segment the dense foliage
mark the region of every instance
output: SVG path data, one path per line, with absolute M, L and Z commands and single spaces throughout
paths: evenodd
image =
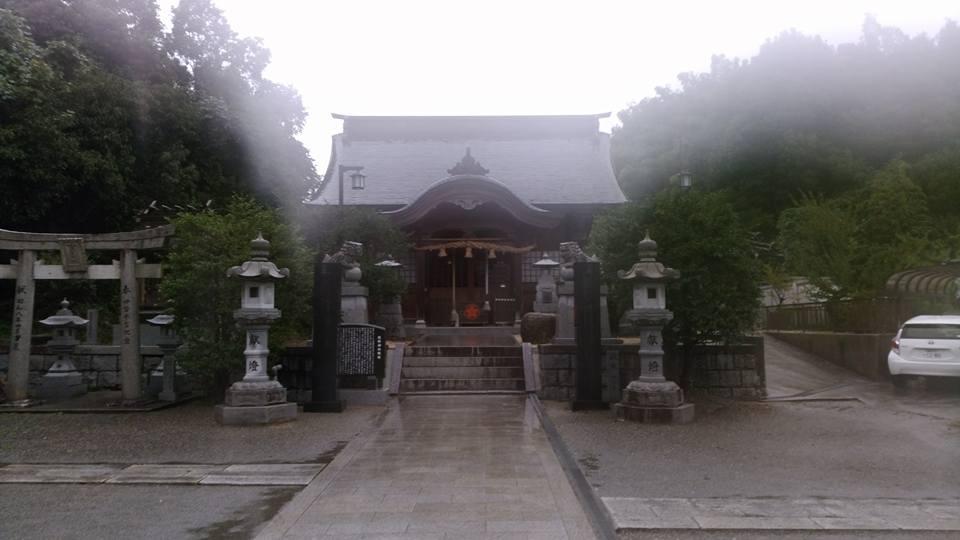
M 663 189 L 670 177 L 685 167 L 694 173 L 697 189 L 725 192 L 756 241 L 774 248 L 760 254 L 769 282 L 791 275 L 806 275 L 823 286 L 826 297 L 867 296 L 881 293 L 885 279 L 895 271 L 960 255 L 960 106 L 960 25 L 948 21 L 935 36 L 911 36 L 867 18 L 859 42 L 833 46 L 818 38 L 789 31 L 770 41 L 750 61 L 715 57 L 708 73 L 681 75 L 679 89 L 659 88 L 656 96 L 642 101 L 619 113 L 623 126 L 615 130 L 612 142 L 614 163 L 620 183 L 629 197 L 639 201 Z
M 233 312 L 240 307 L 240 279 L 226 277 L 227 269 L 250 259 L 250 241 L 260 232 L 270 243 L 270 260 L 290 270 L 290 276 L 276 284 L 276 305 L 283 313 L 282 318 L 270 328 L 271 351 L 280 349 L 292 338 L 300 338 L 310 334 L 309 303 L 313 278 L 310 255 L 296 232 L 282 221 L 275 211 L 267 209 L 247 198 L 231 199 L 224 210 L 182 214 L 174 220 L 177 231 L 176 241 L 164 261 L 164 276 L 160 288 L 176 316 L 175 325 L 186 347 L 182 354 L 183 365 L 199 380 L 203 387 L 218 397 L 231 379 L 242 373 L 245 336 L 233 317 Z
M 0 0 L 0 184 L 5 194 L 0 200 L 0 228 L 40 231 L 102 232 L 135 228 L 136 213 L 156 199 L 171 205 L 224 205 L 232 193 L 248 193 L 272 206 L 297 204 L 317 179 L 308 151 L 295 138 L 306 118 L 299 96 L 292 90 L 262 77 L 270 55 L 258 40 L 238 38 L 211 0 L 182 0 L 175 10 L 170 33 L 163 30 L 155 0 Z
M 639 258 L 635 247 L 647 231 L 658 243 L 658 261 L 681 272 L 681 277 L 667 286 L 668 306 L 676 316 L 666 331 L 672 342 L 691 346 L 706 342 L 726 342 L 735 340 L 750 330 L 755 320 L 758 303 L 757 287 L 760 266 L 752 249 L 750 236 L 741 223 L 733 207 L 723 194 L 681 190 L 675 188 L 665 190 L 656 197 L 652 208 L 630 203 L 596 218 L 589 245 L 600 256 L 605 274 L 611 285 L 611 301 L 615 321 L 623 311 L 632 306 L 631 285 L 615 278 L 617 270 L 626 270 Z
M 409 238 L 386 217 L 371 209 L 361 208 L 326 209 L 318 215 L 309 229 L 315 236 L 312 241 L 318 246 L 319 253 L 328 254 L 335 253 L 346 240 L 363 243 L 363 255 L 359 260 L 362 272 L 361 283 L 369 289 L 371 301 L 375 303 L 389 300 L 406 292 L 407 284 L 396 268 L 375 266 L 389 256 L 398 257 L 408 252 L 411 244 Z

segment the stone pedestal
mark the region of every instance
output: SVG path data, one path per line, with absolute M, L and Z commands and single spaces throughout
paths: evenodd
M 622 401 L 614 406 L 617 419 L 648 423 L 677 423 L 682 424 L 692 422 L 694 418 L 694 404 L 684 404 L 683 391 L 674 382 L 641 377 L 631 382 L 623 391 Z
M 284 403 L 260 406 L 231 407 L 224 405 L 218 405 L 215 409 L 215 418 L 218 423 L 224 425 L 255 425 L 279 423 L 296 420 L 298 410 L 296 403 Z
M 556 330 L 553 342 L 560 345 L 570 345 L 575 344 L 575 324 L 574 319 L 575 315 L 574 302 L 574 284 L 572 281 L 573 273 L 571 268 L 568 272 L 565 267 L 561 272 L 561 277 L 566 280 L 570 279 L 560 284 L 557 290 L 558 295 L 556 325 Z
M 387 338 L 405 338 L 406 334 L 403 322 L 402 307 L 398 297 L 388 303 L 384 303 L 380 305 L 377 324 L 384 327 Z
M 297 404 L 286 402 L 286 389 L 276 381 L 252 382 L 245 382 L 241 381 L 234 384 L 227 390 L 225 404 L 216 406 L 215 417 L 219 423 L 227 425 L 238 425 L 261 424 L 290 421 L 296 419 L 297 413 Z
M 37 386 L 36 394 L 39 399 L 50 401 L 58 401 L 85 394 L 87 390 L 81 374 L 75 368 L 71 362 L 57 361 L 40 380 Z
M 368 288 L 349 282 L 343 284 L 341 296 L 341 315 L 343 323 L 349 323 L 368 324 Z

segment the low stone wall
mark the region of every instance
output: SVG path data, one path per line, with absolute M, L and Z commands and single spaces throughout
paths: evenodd
M 887 358 L 890 351 L 890 343 L 895 333 L 865 334 L 823 332 L 767 331 L 768 336 L 781 340 L 812 354 L 874 380 L 882 381 L 888 379 Z
M 119 360 L 121 347 L 117 345 L 78 345 L 73 356 L 74 365 L 81 374 L 89 389 L 115 389 L 120 387 L 120 369 Z M 31 351 L 29 378 L 29 384 L 32 388 L 58 358 L 46 346 L 34 346 Z M 162 353 L 158 346 L 142 346 L 141 351 L 141 374 L 146 376 L 162 362 Z M 0 373 L 6 374 L 9 360 L 9 353 L 5 350 L 0 353 Z
M 700 390 L 717 397 L 745 400 L 762 399 L 766 397 L 766 382 L 764 350 L 762 337 L 746 338 L 744 343 L 733 345 L 712 345 L 696 347 L 693 352 L 695 358 L 691 380 L 693 390 Z
M 731 346 L 713 345 L 700 346 L 694 349 L 694 368 L 691 377 L 692 388 L 718 397 L 747 400 L 761 399 L 766 396 L 765 360 L 763 350 L 763 337 L 745 339 L 745 343 Z M 567 401 L 574 397 L 576 346 L 546 344 L 535 348 L 539 386 L 538 394 L 541 399 Z M 604 345 L 603 395 L 606 402 L 619 402 L 623 386 L 640 376 L 639 345 L 633 344 Z M 667 379 L 679 382 L 682 365 L 682 359 L 678 351 L 666 351 L 664 370 Z

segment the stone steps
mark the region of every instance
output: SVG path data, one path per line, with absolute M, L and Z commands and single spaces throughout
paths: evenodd
M 414 345 L 406 348 L 401 371 L 399 394 L 460 393 L 501 393 L 524 392 L 525 385 L 521 346 L 418 346 Z
M 517 367 L 522 368 L 522 356 L 481 357 L 456 357 L 440 356 L 426 357 L 408 356 L 404 358 L 404 368 L 411 367 Z
M 414 379 L 403 378 L 400 385 L 400 393 L 419 392 L 490 391 L 523 391 L 525 387 L 523 379 Z
M 413 345 L 406 348 L 405 355 L 415 357 L 487 357 L 520 356 L 520 346 L 423 346 Z
M 523 367 L 487 367 L 453 366 L 409 367 L 405 365 L 402 370 L 402 379 L 523 379 Z

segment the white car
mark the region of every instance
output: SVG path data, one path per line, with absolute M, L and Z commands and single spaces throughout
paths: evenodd
M 893 340 L 888 358 L 888 366 L 894 385 L 901 386 L 905 383 L 907 376 L 947 376 L 960 377 L 960 316 L 917 316 L 904 323 Z

